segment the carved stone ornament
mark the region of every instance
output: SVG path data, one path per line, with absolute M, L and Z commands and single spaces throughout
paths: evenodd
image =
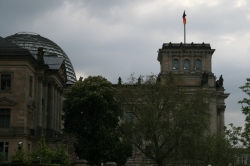
M 0 97 L 0 106 L 12 106 L 16 105 L 16 102 L 15 102 L 10 99 L 6 97 L 2 97 L 1 99 Z

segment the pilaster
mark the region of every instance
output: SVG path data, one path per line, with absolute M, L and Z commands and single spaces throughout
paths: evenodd
M 219 116 L 219 120 L 218 118 L 219 124 L 219 128 L 218 126 L 219 132 L 224 132 L 225 122 L 224 118 L 224 114 L 226 106 L 221 106 L 217 108 L 217 109 Z
M 43 105 L 42 110 L 42 126 L 43 128 L 47 128 L 47 116 L 48 100 L 48 82 L 49 81 L 45 80 L 43 82 L 43 97 L 42 102 L 43 100 L 42 105 Z
M 47 118 L 47 128 L 49 129 L 53 129 L 53 122 L 54 124 L 53 120 L 54 104 L 54 87 L 55 83 L 54 81 L 50 81 L 49 83 L 48 90 L 48 103 Z
M 57 123 L 57 119 L 58 105 L 58 100 L 57 102 L 58 98 L 57 92 L 58 84 L 54 84 L 54 103 L 53 118 L 53 123 L 54 121 L 53 125 L 53 129 L 56 130 L 58 129 L 56 129 Z
M 37 94 L 38 92 L 37 97 L 37 107 L 36 122 L 37 122 L 36 125 L 41 127 L 42 125 L 42 103 L 43 87 L 43 76 L 38 76 L 38 89 Z

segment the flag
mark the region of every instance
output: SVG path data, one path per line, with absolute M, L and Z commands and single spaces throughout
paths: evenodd
M 186 25 L 186 18 L 185 9 L 184 11 L 182 19 L 183 17 L 183 24 Z

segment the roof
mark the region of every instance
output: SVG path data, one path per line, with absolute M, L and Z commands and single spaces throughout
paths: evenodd
M 181 42 L 182 43 L 173 43 L 169 42 L 171 43 L 164 43 L 162 47 L 162 49 L 174 49 L 178 48 L 193 49 L 211 49 L 211 48 L 210 44 L 204 43 L 205 42 L 201 43 L 185 43 L 185 44 Z
M 56 54 L 58 58 L 59 57 L 63 57 L 65 58 L 65 62 L 67 78 L 68 82 L 67 84 L 74 84 L 72 83 L 76 82 L 76 77 L 74 69 L 72 64 L 69 58 L 65 52 L 54 42 L 53 41 L 38 34 L 29 32 L 21 32 L 14 34 L 15 35 L 8 36 L 4 39 L 6 39 L 11 42 L 16 44 L 21 47 L 29 50 L 31 54 L 35 56 L 37 54 L 37 50 L 39 47 L 43 47 L 44 49 L 44 54 L 45 56 L 49 56 L 52 54 Z
M 21 47 L 20 47 L 17 45 L 13 43 L 8 41 L 8 40 L 5 39 L 0 36 L 0 50 L 11 50 L 11 51 L 15 50 L 20 51 L 20 50 L 24 51 L 28 51 L 27 50 Z
M 60 69 L 61 66 L 64 61 L 64 58 L 55 56 L 44 56 L 44 63 L 48 65 L 49 67 L 49 69 L 56 70 Z

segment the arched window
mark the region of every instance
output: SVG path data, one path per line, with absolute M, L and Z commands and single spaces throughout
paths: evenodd
M 201 61 L 198 59 L 196 59 L 195 62 L 195 70 L 201 70 Z
M 173 62 L 173 70 L 178 70 L 179 68 L 179 63 L 178 59 L 174 59 Z
M 187 59 L 185 59 L 184 62 L 184 70 L 190 70 L 190 61 Z

